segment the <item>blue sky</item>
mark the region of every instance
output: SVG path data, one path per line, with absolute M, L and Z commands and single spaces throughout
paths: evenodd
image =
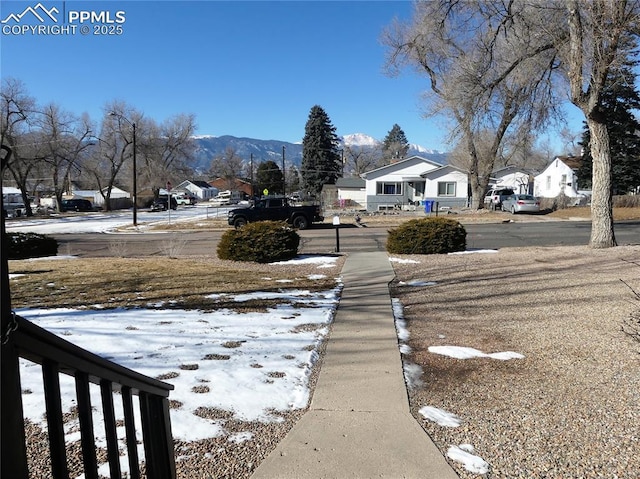
M 194 113 L 200 135 L 228 135 L 301 142 L 310 109 L 317 104 L 325 109 L 339 135 L 364 133 L 381 140 L 396 122 L 403 129 L 409 142 L 444 151 L 450 150 L 442 120 L 424 120 L 420 95 L 428 86 L 427 79 L 407 70 L 400 77 L 390 78 L 383 73 L 384 49 L 379 42 L 381 31 L 395 17 L 410 19 L 413 5 L 408 1 L 122 1 L 40 1 L 46 9 L 57 8 L 61 19 L 67 19 L 71 12 L 109 12 L 108 21 L 77 23 L 76 33 L 66 35 L 1 33 L 0 38 L 0 75 L 21 79 L 30 94 L 41 104 L 53 102 L 76 114 L 87 112 L 95 120 L 101 119 L 106 102 L 121 100 L 159 122 L 181 113 Z M 37 5 L 39 0 L 14 2 L 3 0 L 0 9 L 1 20 Z M 122 33 L 110 35 L 92 35 L 95 26 L 110 29 L 121 26 Z M 29 13 L 18 23 L 34 25 L 41 24 Z M 124 12 L 124 23 L 110 23 L 119 11 Z M 91 33 L 85 36 L 78 29 L 85 24 Z

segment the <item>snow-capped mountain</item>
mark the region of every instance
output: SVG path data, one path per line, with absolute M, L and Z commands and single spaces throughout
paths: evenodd
M 361 133 L 355 133 L 342 136 L 342 143 L 346 146 L 362 146 L 373 147 L 377 146 L 380 142 L 374 138 L 368 135 Z
M 223 156 L 228 149 L 232 148 L 235 153 L 247 161 L 253 156 L 254 162 L 258 163 L 269 160 L 274 161 L 278 164 L 282 161 L 283 147 L 286 163 L 300 166 L 302 159 L 302 144 L 276 140 L 264 140 L 226 135 L 220 136 L 200 135 L 194 137 L 196 144 L 196 153 L 193 167 L 198 170 L 203 171 L 207 170 L 213 158 Z M 355 133 L 342 136 L 340 148 L 374 148 L 380 145 L 380 141 L 368 135 L 361 133 Z M 438 162 L 446 163 L 446 153 L 435 150 L 425 148 L 419 145 L 411 144 L 407 155 L 421 155 Z

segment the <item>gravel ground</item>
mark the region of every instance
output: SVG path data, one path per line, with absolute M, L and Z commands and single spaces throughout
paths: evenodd
M 392 284 L 392 295 L 402 301 L 410 335 L 411 353 L 403 358 L 422 367 L 422 385 L 409 392 L 412 413 L 445 455 L 451 445 L 472 444 L 476 453 L 490 465 L 487 478 L 640 478 L 640 344 L 622 331 L 623 325 L 640 310 L 640 302 L 629 286 L 640 292 L 640 246 L 627 246 L 597 251 L 586 247 L 506 248 L 494 254 L 405 256 L 420 263 L 393 263 L 398 279 Z M 461 360 L 431 353 L 427 347 L 441 345 L 473 347 L 487 353 L 513 350 L 526 358 L 505 361 L 483 358 Z M 445 410 L 463 419 L 460 427 L 444 427 L 425 419 L 417 410 L 426 405 Z M 414 280 L 431 281 L 436 285 L 415 287 L 398 284 Z M 462 478 L 479 477 L 451 462 Z
M 596 251 L 586 247 L 506 248 L 495 254 L 403 256 L 419 263 L 392 263 L 398 277 L 392 284 L 392 296 L 400 299 L 408 325 L 412 352 L 403 359 L 421 366 L 423 385 L 409 392 L 412 413 L 444 454 L 451 445 L 469 444 L 491 466 L 486 478 L 613 478 L 636 479 L 640 477 L 640 344 L 622 331 L 623 323 L 640 310 L 640 301 L 623 281 L 640 292 L 640 246 L 628 246 Z M 304 413 L 302 409 L 282 416 L 280 424 L 240 423 L 228 417 L 228 413 L 213 410 L 205 413 L 224 421 L 228 431 L 253 431 L 254 438 L 237 444 L 224 438 L 176 444 L 177 471 L 179 479 L 247 478 Z M 486 352 L 513 351 L 523 354 L 525 359 L 501 361 L 484 358 L 460 360 L 429 353 L 427 347 L 437 345 L 469 346 Z M 464 420 L 458 428 L 443 427 L 427 420 L 417 411 L 427 404 L 456 414 Z M 31 441 L 32 478 L 48 477 L 37 465 L 46 457 L 37 441 Z M 450 462 L 461 478 L 479 477 L 466 471 L 459 463 Z M 400 285 L 413 280 L 436 282 L 429 287 Z M 33 440 L 42 433 L 29 426 L 28 434 Z M 319 373 L 320 361 L 312 376 L 312 389 Z

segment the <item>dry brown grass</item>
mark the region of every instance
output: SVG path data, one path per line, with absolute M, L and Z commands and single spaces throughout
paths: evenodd
M 458 221 L 463 224 L 496 222 L 515 218 L 512 214 L 499 211 L 490 211 L 486 209 L 478 210 L 460 209 L 447 212 L 440 212 L 440 216 L 449 217 Z M 533 221 L 578 219 L 590 220 L 591 216 L 590 207 L 573 207 L 535 215 L 518 214 L 517 221 Z M 393 227 L 411 219 L 422 218 L 426 217 L 422 211 L 415 212 L 400 212 L 381 215 L 362 215 L 362 223 L 373 227 L 378 226 Z M 619 221 L 640 219 L 640 207 L 615 207 L 613 210 L 614 220 Z M 355 224 L 355 220 L 350 216 L 341 217 L 341 224 Z
M 333 288 L 345 258 L 338 258 L 334 267 L 320 270 L 326 275 L 325 279 L 308 279 L 309 266 L 261 264 L 224 261 L 211 257 L 168 260 L 164 258 L 111 258 L 53 259 L 9 261 L 10 274 L 21 274 L 11 279 L 12 307 L 17 308 L 24 307 L 53 308 L 58 307 L 81 308 L 152 307 L 211 310 L 223 308 L 249 310 L 262 310 L 275 304 L 272 300 L 255 300 L 244 302 L 235 302 L 232 297 L 219 296 L 207 299 L 207 295 L 233 294 L 257 291 L 277 291 L 284 285 L 277 280 L 295 280 L 295 287 L 317 291 Z
M 590 207 L 586 206 L 582 207 L 575 207 L 563 209 L 560 209 L 548 214 L 547 217 L 557 219 L 581 218 L 587 220 L 591 218 L 591 212 Z M 620 221 L 625 220 L 633 220 L 640 219 L 640 207 L 615 207 L 613 211 L 614 220 Z

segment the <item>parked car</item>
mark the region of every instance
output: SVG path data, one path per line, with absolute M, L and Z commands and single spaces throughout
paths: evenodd
M 253 206 L 245 208 L 239 208 L 233 209 L 228 212 L 228 224 L 237 227 L 241 227 L 250 222 L 263 221 L 286 221 L 295 228 L 300 229 L 305 229 L 315 222 L 321 222 L 325 219 L 321 214 L 320 205 L 293 206 L 287 198 L 279 197 L 265 197 L 256 201 Z
M 507 197 L 514 194 L 513 189 L 509 188 L 493 188 L 486 193 L 484 200 L 484 207 L 491 210 L 495 210 L 501 207 L 503 200 Z
M 513 214 L 524 212 L 533 213 L 538 213 L 540 210 L 540 201 L 532 195 L 524 194 L 516 194 L 506 197 L 502 202 L 501 207 L 502 211 L 507 211 Z
M 83 212 L 94 211 L 94 207 L 90 201 L 85 199 L 66 199 L 62 201 L 60 206 L 61 212 L 66 212 L 70 211 Z
M 195 205 L 198 199 L 194 196 L 186 193 L 179 193 L 174 195 L 175 198 L 178 205 Z
M 160 211 L 167 211 L 169 202 L 166 196 L 161 196 L 156 198 L 151 205 L 151 212 Z M 176 210 L 178 205 L 175 197 L 171 196 L 171 201 L 170 203 L 171 209 Z

